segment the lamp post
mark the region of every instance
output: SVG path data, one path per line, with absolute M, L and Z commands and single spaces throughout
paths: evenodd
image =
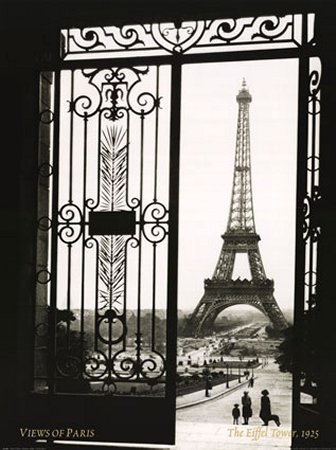
M 239 364 L 238 369 L 238 383 L 241 383 L 241 369 Z
M 229 365 L 227 362 L 226 367 L 226 387 L 229 388 Z

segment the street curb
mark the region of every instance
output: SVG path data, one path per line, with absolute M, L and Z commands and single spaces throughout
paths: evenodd
M 195 406 L 202 403 L 217 399 L 223 396 L 223 397 L 232 392 L 233 392 L 242 386 L 248 384 L 249 380 L 246 380 L 229 389 L 223 392 L 221 392 L 211 397 L 208 397 L 188 403 L 182 405 L 176 406 L 176 410 L 183 409 L 189 407 Z M 254 381 L 255 380 L 259 377 L 254 377 Z

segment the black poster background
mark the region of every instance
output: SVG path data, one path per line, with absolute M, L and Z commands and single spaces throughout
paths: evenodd
M 319 440 L 313 444 L 318 448 L 333 447 L 336 437 L 334 433 L 336 420 L 336 325 L 335 271 L 336 253 L 336 176 L 335 126 L 336 94 L 335 86 L 336 74 L 336 4 L 332 1 L 277 1 L 205 0 L 191 1 L 116 1 L 112 0 L 22 1 L 11 0 L 0 2 L 0 86 L 1 136 L 0 253 L 1 257 L 0 362 L 1 383 L 0 416 L 0 447 L 33 445 L 20 439 L 18 429 L 30 424 L 38 428 L 39 424 L 31 423 L 35 408 L 47 411 L 50 427 L 62 423 L 59 416 L 66 411 L 51 402 L 42 404 L 37 401 L 28 408 L 25 399 L 31 387 L 31 347 L 24 341 L 32 315 L 32 297 L 27 294 L 31 281 L 31 268 L 27 262 L 34 256 L 34 245 L 36 194 L 35 178 L 37 150 L 37 130 L 36 126 L 38 89 L 38 71 L 52 69 L 58 51 L 58 30 L 63 27 L 93 25 L 119 21 L 127 23 L 192 20 L 202 17 L 234 17 L 309 12 L 316 13 L 316 49 L 322 61 L 320 174 L 321 200 L 314 219 L 321 228 L 318 262 L 318 311 L 315 332 L 318 350 L 316 356 L 319 373 L 318 414 L 311 416 L 294 405 L 293 426 L 304 428 L 311 426 L 321 431 Z M 171 398 L 169 406 L 157 415 L 149 405 L 134 402 L 126 407 L 116 403 L 113 414 L 102 400 L 97 407 L 101 413 L 98 419 L 101 429 L 115 427 L 115 439 L 135 442 L 174 443 L 174 402 Z M 81 427 L 86 422 L 85 413 L 91 407 L 83 397 L 67 404 L 72 412 L 69 426 Z M 313 446 L 312 442 L 296 442 L 297 446 L 308 448 Z M 300 323 L 296 322 L 296 340 L 300 342 Z M 177 327 L 172 323 L 172 331 Z

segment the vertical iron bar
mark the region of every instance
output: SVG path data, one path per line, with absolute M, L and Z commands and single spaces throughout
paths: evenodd
M 96 288 L 95 289 L 95 308 L 94 335 L 94 349 L 98 351 L 98 330 L 97 326 L 98 318 L 98 293 L 99 273 L 99 245 L 98 240 L 97 242 L 95 238 L 96 244 L 96 265 L 95 284 Z M 98 175 L 99 177 L 99 173 L 98 171 Z
M 115 139 L 114 142 L 112 136 L 111 135 L 112 147 L 112 192 L 111 196 L 112 200 L 111 211 L 114 211 L 115 207 L 115 166 L 116 154 L 115 149 L 116 151 L 115 144 Z M 113 131 L 111 131 L 111 134 L 113 134 Z
M 84 114 L 84 147 L 83 170 L 83 187 L 82 210 L 82 215 L 83 223 L 81 224 L 83 236 L 82 239 L 82 247 L 81 276 L 81 290 L 80 325 L 80 357 L 82 363 L 83 361 L 84 337 L 84 317 L 85 295 L 85 244 L 86 228 L 85 224 L 86 206 L 86 195 L 87 173 L 87 132 L 88 122 L 87 111 Z
M 109 319 L 108 322 L 108 342 L 109 340 L 108 347 L 108 361 L 110 362 L 112 359 L 112 320 Z M 108 379 L 109 381 L 112 377 L 112 364 L 108 364 Z
M 129 206 L 128 201 L 128 192 L 129 170 L 129 146 L 130 126 L 130 122 L 129 111 L 127 111 L 127 116 L 126 147 L 127 145 L 126 152 L 126 170 L 125 193 L 125 206 Z M 127 325 L 127 246 L 129 239 L 125 240 L 124 251 L 124 289 L 123 310 L 124 324 Z M 126 350 L 127 344 L 127 332 L 123 338 L 123 350 Z
M 312 94 L 311 98 L 312 102 L 311 127 L 311 137 L 310 135 L 311 143 L 311 174 L 310 193 L 311 201 L 313 202 L 315 182 L 315 154 L 316 150 L 315 146 L 316 134 L 316 97 Z M 309 239 L 310 254 L 309 255 L 309 286 L 308 309 L 310 313 L 312 306 L 313 281 L 313 261 L 314 245 L 313 238 L 312 235 Z M 311 70 L 308 71 L 311 73 Z
M 109 235 L 110 249 L 110 266 L 109 285 L 110 283 L 109 290 L 109 309 L 112 309 L 113 301 L 113 269 L 114 247 L 114 237 L 112 234 L 110 237 Z M 108 360 L 111 361 L 112 357 L 112 320 L 109 320 L 108 325 L 110 326 L 108 327 L 109 333 L 108 355 Z M 112 202 L 111 206 L 113 211 L 113 196 L 114 182 L 112 179 L 112 193 L 111 191 L 112 198 Z M 109 365 L 109 378 L 111 377 L 112 369 L 111 365 Z M 114 164 L 112 158 L 112 165 Z
M 170 165 L 169 188 L 169 211 L 170 219 L 168 249 L 168 264 L 167 321 L 166 336 L 170 336 L 166 343 L 167 347 L 166 399 L 169 401 L 169 405 L 172 410 L 172 422 L 173 432 L 175 432 L 175 418 L 176 414 L 175 410 L 176 398 L 175 388 L 176 372 L 176 354 L 177 332 L 177 291 L 178 269 L 178 234 L 179 212 L 179 180 L 180 158 L 180 142 L 181 92 L 182 66 L 181 55 L 174 55 L 171 77 L 171 96 L 170 113 L 171 117 L 170 140 Z
M 111 211 L 114 211 L 114 207 L 115 183 L 115 143 L 114 145 L 115 140 L 110 135 L 110 139 L 112 143 L 111 164 L 111 200 L 110 207 Z M 109 289 L 109 309 L 112 309 L 113 301 L 113 268 L 114 260 L 113 262 L 114 256 L 114 237 L 112 234 L 109 238 L 110 242 L 110 276 L 109 280 L 110 284 Z M 108 129 L 106 133 L 109 133 Z M 111 335 L 110 340 L 111 342 Z
M 156 260 L 157 248 L 156 243 L 153 243 L 153 267 L 152 304 L 152 339 L 151 337 L 152 350 L 155 350 L 155 326 L 156 318 L 155 314 L 156 304 L 156 264 L 157 264 Z M 155 143 L 154 166 L 154 199 L 153 197 L 154 204 L 157 200 L 157 181 L 158 159 L 158 139 L 159 117 L 159 105 L 157 105 L 155 116 Z M 156 68 L 156 99 L 159 100 L 159 65 Z
M 130 134 L 130 115 L 129 117 L 130 112 L 131 111 L 127 110 L 127 128 L 126 143 L 127 147 L 126 154 L 126 165 L 127 169 L 126 176 L 126 180 L 125 199 L 125 204 L 129 206 L 128 200 L 129 200 L 128 196 L 129 190 L 129 149 L 130 138 L 129 140 Z
M 109 235 L 110 249 L 110 264 L 109 283 L 109 309 L 112 309 L 113 301 L 113 268 L 114 248 L 114 237 L 112 234 L 110 237 Z
M 94 328 L 95 332 L 94 337 L 94 342 L 95 350 L 98 350 L 98 329 L 97 325 L 98 321 L 99 296 L 98 292 L 99 286 L 99 268 L 100 262 L 99 253 L 100 249 L 98 241 L 97 243 L 96 269 L 96 279 L 95 302 L 95 317 Z M 101 162 L 101 112 L 100 110 L 98 120 L 98 149 L 97 153 L 98 157 L 97 166 L 97 207 L 100 202 L 100 180 L 101 172 L 100 174 Z
M 71 89 L 70 112 L 70 139 L 69 160 L 69 203 L 72 204 L 72 194 L 73 174 L 73 139 L 74 117 L 74 109 L 73 105 L 74 95 L 74 72 L 75 71 L 71 70 Z
M 131 238 L 127 239 L 125 239 L 124 246 L 124 291 L 123 306 L 123 310 L 122 314 L 121 319 L 124 320 L 124 326 L 127 326 L 127 306 L 126 299 L 127 293 L 126 289 L 127 285 L 127 247 L 129 239 L 133 239 Z M 122 349 L 126 351 L 127 344 L 126 346 L 127 340 L 127 332 L 126 332 L 123 337 L 122 342 Z M 127 178 L 128 176 L 128 172 L 126 176 Z
M 300 402 L 300 375 L 302 356 L 300 349 L 300 340 L 302 336 L 304 308 L 304 289 L 305 257 L 305 243 L 303 239 L 303 228 L 304 220 L 303 207 L 307 183 L 307 163 L 308 129 L 308 104 L 309 82 L 309 52 L 307 48 L 307 18 L 305 14 L 302 17 L 302 41 L 301 52 L 299 60 L 299 75 L 298 116 L 298 157 L 297 166 L 296 227 L 295 268 L 296 277 L 295 282 L 294 323 L 294 345 L 293 368 L 293 400 L 292 405 L 293 413 L 293 417 L 297 417 L 295 408 L 299 406 Z
M 70 89 L 71 93 L 70 98 L 70 131 L 69 164 L 69 204 L 73 204 L 72 195 L 73 171 L 73 128 L 74 116 L 73 109 L 74 87 L 74 72 L 75 71 L 71 70 L 71 84 Z M 68 266 L 67 289 L 67 309 L 68 313 L 67 324 L 67 352 L 70 348 L 70 320 L 71 298 L 71 280 L 72 248 L 72 244 L 68 244 Z
M 138 270 L 138 291 L 137 314 L 137 346 L 136 344 L 137 361 L 139 364 L 140 360 L 140 354 L 141 332 L 141 277 L 141 273 L 142 243 L 143 211 L 142 212 L 143 194 L 143 174 L 144 140 L 144 115 L 143 110 L 140 117 L 141 122 L 140 141 L 140 202 L 139 206 L 140 212 L 140 220 L 139 241 Z
M 154 170 L 154 202 L 158 201 L 157 200 L 157 180 L 158 158 L 158 140 L 159 118 L 159 104 L 156 109 L 155 118 L 155 149 Z M 159 72 L 160 66 L 156 66 L 156 98 L 158 102 L 159 96 Z
M 57 297 L 57 258 L 58 236 L 58 186 L 59 164 L 59 127 L 60 105 L 60 71 L 55 71 L 55 90 L 54 113 L 54 125 L 53 148 L 53 160 L 52 164 L 53 168 L 52 199 L 52 232 L 51 255 L 51 279 L 50 292 L 49 327 L 48 358 L 48 389 L 49 394 L 53 394 L 55 392 L 56 346 L 56 319 Z
M 153 288 L 152 297 L 152 335 L 151 344 L 152 350 L 155 350 L 155 323 L 156 319 L 155 315 L 156 299 L 156 253 L 157 247 L 156 243 L 153 243 L 153 281 L 152 290 Z
M 70 34 L 69 30 L 66 30 L 67 36 L 67 52 L 70 53 L 71 53 L 70 48 Z
M 67 281 L 67 309 L 68 313 L 70 313 L 71 307 L 71 265 L 72 257 L 71 259 L 72 253 L 72 244 L 68 243 L 68 255 L 67 268 L 68 272 Z M 70 345 L 70 314 L 68 314 L 67 317 L 67 351 L 69 351 Z

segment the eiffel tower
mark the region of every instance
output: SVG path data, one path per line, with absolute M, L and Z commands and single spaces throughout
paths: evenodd
M 270 319 L 275 329 L 280 330 L 288 327 L 287 323 L 274 297 L 274 281 L 267 278 L 265 272 L 259 249 L 260 236 L 256 233 L 253 209 L 251 177 L 250 146 L 249 115 L 249 105 L 252 101 L 252 97 L 247 89 L 245 80 L 243 80 L 242 87 L 236 97 L 239 106 L 235 155 L 234 172 L 231 203 L 226 233 L 222 237 L 224 242 L 212 278 L 204 280 L 204 293 L 188 322 L 186 330 L 188 334 L 200 335 L 207 330 L 211 330 L 216 317 L 225 309 L 234 305 L 251 305 L 258 309 Z M 246 253 L 251 274 L 251 280 L 232 279 L 233 270 L 237 253 Z

